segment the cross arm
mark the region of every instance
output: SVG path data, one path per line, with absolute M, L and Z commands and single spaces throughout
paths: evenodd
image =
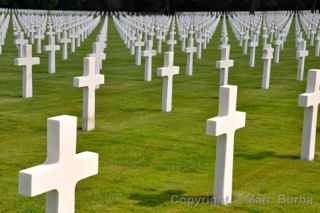
M 38 57 L 34 57 L 36 58 L 32 58 L 32 63 L 33 65 L 37 65 L 40 64 L 40 58 Z
M 308 56 L 309 55 L 309 51 L 305 50 L 298 50 L 296 56 L 297 58 L 301 58 L 305 56 Z
M 88 177 L 93 176 L 98 174 L 98 168 L 99 156 L 97 153 L 89 152 L 84 152 L 77 154 L 75 158 L 76 162 L 75 167 L 76 180 L 77 182 Z
M 304 93 L 299 96 L 299 106 L 305 107 L 309 107 L 313 106 L 317 103 L 318 105 L 320 102 L 318 93 L 317 95 L 313 93 Z
M 207 120 L 207 134 L 210 135 L 214 136 L 218 136 L 232 132 L 236 131 L 238 129 L 245 127 L 245 123 L 246 113 L 244 112 L 235 112 L 230 115 L 226 116 L 220 116 L 212 118 Z
M 83 87 L 84 87 L 88 85 L 88 79 L 87 81 L 88 77 L 86 76 L 82 76 L 84 77 L 74 77 L 73 80 L 73 86 L 75 87 L 80 87 L 78 88 Z
M 161 77 L 166 77 L 175 75 L 179 74 L 180 69 L 179 66 L 173 66 L 171 67 L 162 67 L 158 68 L 157 73 L 158 76 Z
M 27 64 L 27 62 L 26 58 L 17 58 L 14 60 L 14 64 L 18 66 L 23 66 Z
M 216 68 L 219 69 L 233 67 L 234 65 L 234 60 L 220 60 L 216 62 Z
M 49 191 L 55 190 L 55 174 L 57 170 L 58 165 L 56 164 L 43 164 L 38 166 L 37 166 L 27 169 L 20 171 L 19 176 L 19 193 L 24 196 L 28 196 L 33 197 Z
M 99 86 L 100 85 L 105 83 L 105 80 L 104 75 L 99 74 L 97 75 L 96 76 L 96 82 Z

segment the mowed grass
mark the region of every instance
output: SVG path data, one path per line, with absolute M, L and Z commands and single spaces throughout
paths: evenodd
M 231 56 L 235 61 L 235 66 L 231 69 L 229 83 L 238 86 L 238 110 L 247 112 L 246 127 L 238 131 L 235 138 L 233 189 L 233 203 L 227 207 L 210 204 L 206 202 L 185 202 L 194 198 L 207 198 L 213 194 L 216 138 L 205 135 L 206 120 L 217 115 L 218 99 L 218 72 L 215 68 L 215 61 L 221 57 L 218 48 L 221 28 L 220 24 L 201 60 L 195 59 L 194 74 L 191 78 L 185 75 L 186 56 L 177 45 L 175 53 L 175 64 L 180 66 L 180 75 L 174 78 L 173 89 L 173 113 L 161 113 L 161 99 L 162 79 L 156 77 L 155 69 L 163 64 L 163 54 L 153 58 L 153 82 L 143 82 L 144 66 L 134 66 L 134 57 L 129 54 L 110 20 L 107 59 L 104 63 L 103 73 L 106 77 L 106 83 L 96 92 L 96 130 L 89 132 L 81 132 L 82 108 L 82 89 L 72 88 L 72 77 L 82 75 L 84 56 L 91 52 L 91 45 L 101 25 L 95 31 L 68 61 L 61 61 L 61 54 L 57 53 L 57 73 L 53 75 L 47 74 L 47 53 L 41 54 L 41 65 L 33 67 L 34 99 L 21 99 L 21 68 L 13 65 L 13 60 L 17 54 L 13 41 L 11 24 L 8 32 L 6 45 L 0 59 L 0 185 L 0 212 L 13 212 L 26 213 L 45 212 L 45 195 L 32 198 L 24 198 L 18 194 L 18 171 L 43 163 L 46 157 L 46 118 L 64 114 L 78 116 L 78 133 L 77 152 L 92 151 L 100 154 L 99 175 L 82 181 L 77 185 L 76 202 L 77 212 L 89 213 L 124 212 L 261 212 L 320 212 L 320 186 L 319 181 L 320 171 L 319 148 L 314 162 L 299 161 L 302 126 L 303 122 L 303 108 L 298 107 L 298 95 L 304 92 L 306 82 L 296 82 L 296 66 L 293 24 L 284 50 L 281 54 L 281 64 L 272 64 L 271 87 L 268 91 L 260 89 L 262 73 L 261 44 L 257 51 L 257 63 L 255 68 L 248 68 L 249 56 L 243 56 L 229 25 L 229 36 L 232 47 Z M 314 49 L 310 48 L 310 56 L 306 60 L 306 71 L 311 68 L 320 68 L 319 58 L 314 57 Z M 284 203 L 279 201 L 279 195 L 292 199 Z M 291 200 L 302 197 L 306 198 L 307 202 Z

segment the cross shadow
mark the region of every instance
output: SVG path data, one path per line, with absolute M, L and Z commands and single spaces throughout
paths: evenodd
M 243 158 L 247 160 L 260 160 L 268 158 L 272 158 L 287 159 L 299 159 L 299 156 L 295 155 L 283 155 L 277 154 L 273 151 L 262 151 L 264 152 L 253 153 L 255 154 L 250 154 L 244 153 L 236 154 L 237 157 Z
M 168 190 L 163 192 L 162 192 L 159 194 L 146 194 L 136 193 L 130 194 L 129 198 L 133 200 L 134 200 L 138 201 L 137 205 L 139 205 L 149 207 L 153 207 L 161 205 L 166 202 L 171 201 L 173 196 L 180 196 L 184 194 L 185 192 L 186 191 L 176 190 Z
M 120 110 L 123 112 L 135 113 L 136 112 L 161 112 L 161 109 L 157 109 L 145 108 L 142 107 L 138 108 L 121 108 Z

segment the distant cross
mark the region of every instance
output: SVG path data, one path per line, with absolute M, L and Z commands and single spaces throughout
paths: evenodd
M 186 74 L 189 76 L 192 76 L 193 72 L 193 56 L 197 49 L 196 48 L 195 46 L 194 48 L 193 31 L 190 31 L 190 34 L 188 42 L 188 47 L 186 48 L 187 58 Z
M 201 34 L 200 34 L 196 40 L 197 46 L 197 58 L 200 59 L 202 58 L 202 46 L 204 41 Z
M 46 213 L 75 213 L 75 196 L 76 186 L 79 181 L 94 175 L 98 175 L 98 154 L 90 152 L 83 152 L 76 155 L 77 122 L 77 118 L 72 116 L 60 116 L 49 118 L 47 122 L 47 160 L 42 164 L 19 172 L 19 193 L 24 196 L 33 197 L 41 194 L 46 193 Z
M 248 43 L 250 36 L 249 38 L 249 33 L 250 32 L 246 31 L 244 37 L 243 53 L 245 55 L 247 55 L 248 49 Z
M 24 56 L 23 55 L 23 45 L 28 44 L 28 41 L 24 39 L 24 34 L 23 32 L 19 32 L 16 40 L 15 41 L 16 46 L 17 44 L 18 50 L 18 57 Z
M 171 112 L 172 110 L 172 91 L 173 77 L 174 75 L 178 75 L 179 73 L 180 68 L 178 66 L 174 66 L 173 64 L 174 58 L 174 53 L 172 52 L 166 52 L 165 55 L 164 67 L 158 68 L 158 69 L 157 73 L 159 77 L 163 77 L 164 78 L 163 82 L 162 95 L 162 111 L 165 112 Z
M 163 33 L 160 29 L 159 27 L 159 32 L 158 30 L 156 35 L 157 45 L 157 53 L 160 54 L 161 54 L 162 50 L 162 42 L 164 38 Z
M 66 30 L 63 31 L 62 39 L 59 41 L 63 44 L 62 47 L 62 58 L 63 60 L 67 60 L 68 58 L 68 43 L 69 43 L 72 41 L 68 38 L 68 34 Z
M 302 136 L 301 155 L 301 160 L 314 160 L 315 152 L 315 146 L 316 138 L 318 110 L 320 102 L 320 70 L 310 70 L 308 73 L 308 79 L 306 93 L 301 94 L 299 98 L 299 106 L 305 107 L 304 116 L 304 124 Z
M 180 37 L 181 41 L 181 51 L 185 52 L 186 46 L 187 33 L 186 33 L 184 29 L 183 32 L 182 32 Z
M 302 40 L 299 44 L 296 57 L 298 61 L 297 72 L 297 80 L 302 81 L 303 81 L 304 75 L 305 58 L 309 55 L 308 49 L 307 51 L 306 48 L 306 41 L 304 40 Z
M 96 59 L 96 74 L 100 74 L 100 70 L 102 69 L 103 60 L 107 59 L 106 58 L 106 54 L 104 53 L 100 43 L 98 42 L 94 42 L 92 46 L 93 51 L 94 52 L 88 55 L 91 57 L 95 57 Z
M 266 47 L 267 43 L 268 45 L 268 40 L 269 36 L 267 32 L 265 31 L 262 36 L 263 38 L 263 47 Z
M 55 31 L 54 33 L 53 28 L 51 24 L 50 26 L 49 24 L 48 29 L 47 33 L 46 33 L 48 37 L 54 37 L 55 35 Z
M 138 37 L 137 41 L 135 41 L 135 64 L 139 66 L 141 65 L 141 56 L 142 48 L 144 45 L 144 43 L 145 42 L 141 41 L 141 34 L 139 34 Z
M 229 84 L 228 83 L 228 78 L 229 68 L 234 66 L 234 61 L 232 60 L 230 60 L 230 45 L 222 45 L 220 46 L 221 50 L 221 60 L 217 61 L 216 64 L 216 68 L 220 70 L 220 86 Z
M 175 33 L 174 30 L 171 30 L 169 33 L 169 41 L 168 39 L 167 43 L 169 47 L 169 52 L 174 52 L 174 49 L 175 45 L 177 42 L 174 37 L 175 37 Z
M 71 40 L 71 52 L 74 53 L 75 53 L 76 45 L 76 40 L 75 40 L 77 36 L 75 32 L 75 30 L 73 27 L 70 31 L 70 35 L 69 36 Z
M 281 45 L 282 42 L 280 38 L 277 38 L 275 42 L 275 56 L 274 61 L 275 63 L 279 63 L 280 59 L 280 55 Z
M 315 56 L 320 56 L 320 34 L 319 32 L 315 38 L 316 42 L 315 47 Z
M 94 57 L 85 57 L 84 60 L 84 76 L 78 77 L 74 77 L 73 84 L 74 87 L 83 88 L 83 130 L 85 131 L 89 131 L 94 129 L 95 127 L 95 95 L 96 87 L 99 85 L 104 84 L 104 75 L 98 74 L 96 74 L 96 58 Z
M 129 38 L 129 43 L 130 53 L 131 55 L 135 55 L 135 45 L 136 37 L 133 33 Z
M 271 46 L 270 44 L 267 44 L 263 50 L 263 54 L 262 58 L 264 62 L 263 75 L 262 84 L 262 88 L 265 89 L 269 89 L 270 81 L 271 63 L 272 57 L 273 59 L 273 54 L 274 50 Z
M 42 53 L 42 40 L 44 37 L 42 33 L 41 28 L 38 28 L 37 32 L 36 33 L 35 37 L 37 41 L 37 53 L 40 54 Z
M 22 94 L 23 98 L 28 98 L 32 97 L 33 93 L 32 80 L 32 66 L 40 64 L 40 58 L 38 57 L 32 57 L 32 45 L 25 44 L 23 47 L 23 50 L 22 57 L 18 58 L 15 59 L 15 65 L 22 66 L 23 66 L 22 79 Z
M 48 67 L 48 71 L 51 75 L 52 74 L 56 72 L 56 51 L 58 51 L 60 50 L 60 46 L 55 44 L 55 37 L 53 36 L 49 36 L 49 44 L 44 47 L 46 49 L 44 50 L 49 52 Z
M 237 93 L 237 87 L 229 85 L 230 86 L 220 86 L 219 97 L 219 109 L 218 116 L 210 119 L 207 122 L 207 135 L 217 136 L 216 155 L 215 180 L 215 192 L 214 196 L 217 203 L 225 205 L 231 203 L 232 199 L 233 154 L 234 148 L 234 139 L 236 130 L 245 127 L 245 122 L 246 114 L 243 112 L 236 111 Z
M 256 34 L 255 36 L 254 34 L 250 43 L 250 59 L 249 63 L 250 67 L 254 67 L 255 65 L 256 48 L 258 46 Z
M 79 26 L 76 31 L 76 46 L 79 48 L 81 45 L 81 29 Z
M 33 44 L 34 44 L 34 37 L 35 39 L 34 35 L 36 31 L 35 32 L 35 28 L 33 24 L 32 24 L 29 31 L 30 35 L 30 43 Z
M 145 73 L 144 80 L 147 81 L 151 81 L 152 79 L 152 57 L 156 55 L 156 51 L 152 49 L 153 45 L 153 41 L 151 40 L 147 40 L 146 44 L 146 48 L 143 52 L 143 56 L 145 57 Z

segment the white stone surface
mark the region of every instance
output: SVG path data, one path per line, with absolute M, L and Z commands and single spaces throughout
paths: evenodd
M 83 152 L 76 155 L 77 122 L 77 118 L 72 116 L 60 116 L 49 118 L 47 122 L 47 160 L 41 165 L 20 171 L 19 176 L 19 193 L 25 196 L 33 197 L 41 194 L 46 193 L 46 213 L 75 213 L 75 196 L 76 186 L 79 181 L 94 175 L 98 175 L 98 154 L 90 152 Z
M 282 41 L 278 39 L 275 41 L 275 53 L 274 62 L 278 64 L 280 61 L 280 57 L 281 45 Z
M 187 76 L 192 76 L 193 72 L 193 57 L 194 53 L 198 50 L 196 49 L 198 48 L 194 47 L 194 42 L 193 33 L 194 35 L 193 31 L 190 31 L 189 39 L 188 42 L 188 46 L 185 50 L 187 54 L 187 58 L 186 73 Z
M 63 36 L 61 40 L 60 41 L 62 44 L 62 58 L 63 60 L 67 60 L 68 58 L 68 44 L 71 43 L 71 39 L 68 38 L 68 35 L 66 30 L 64 31 L 63 32 Z
M 270 81 L 271 65 L 272 62 L 274 49 L 272 48 L 270 44 L 267 44 L 263 50 L 263 55 L 262 57 L 264 65 L 263 66 L 263 71 L 262 86 L 261 84 L 262 89 L 269 89 L 270 85 Z
M 152 79 L 152 57 L 156 55 L 156 51 L 152 49 L 153 47 L 153 41 L 151 40 L 147 40 L 146 43 L 146 48 L 143 52 L 143 56 L 145 57 L 145 71 L 144 80 L 147 81 L 151 81 Z
M 164 78 L 163 82 L 162 95 L 162 111 L 165 112 L 171 112 L 172 110 L 172 90 L 173 80 L 173 76 L 179 74 L 180 69 L 178 66 L 174 66 L 173 63 L 174 59 L 174 53 L 172 52 L 166 52 L 164 58 L 165 56 L 164 63 L 164 67 L 158 68 L 157 75 Z
M 251 42 L 250 43 L 250 55 L 249 66 L 251 67 L 255 67 L 255 63 L 256 49 L 257 45 L 258 47 L 256 35 L 255 34 L 252 38 Z
M 220 86 L 219 97 L 219 109 L 218 116 L 210 119 L 207 122 L 207 135 L 217 136 L 216 155 L 215 180 L 214 188 L 215 192 L 214 196 L 217 203 L 225 205 L 231 203 L 232 199 L 232 186 L 233 166 L 233 162 L 234 140 L 236 130 L 244 127 L 245 125 L 246 114 L 243 112 L 236 111 L 237 93 L 237 87 L 229 85 L 230 86 Z
M 142 65 L 141 64 L 142 48 L 144 46 L 144 42 L 141 41 L 141 35 L 138 35 L 138 39 L 135 43 L 135 64 L 138 66 Z
M 104 75 L 98 74 L 96 72 L 96 58 L 94 57 L 85 57 L 84 60 L 84 67 L 83 76 L 79 77 L 74 77 L 73 81 L 73 85 L 74 87 L 83 88 L 83 125 L 82 127 L 84 131 L 89 131 L 94 129 L 95 127 L 95 93 L 97 85 L 105 84 L 104 83 Z
M 234 61 L 232 60 L 230 60 L 230 45 L 226 44 L 224 44 L 220 46 L 221 52 L 221 60 L 220 60 L 216 62 L 216 68 L 219 69 L 220 79 L 220 84 L 221 86 L 229 84 L 228 83 L 228 78 L 229 68 L 234 66 Z
M 316 137 L 318 110 L 320 102 L 320 70 L 309 70 L 308 75 L 308 79 L 306 93 L 301 94 L 299 98 L 299 105 L 305 108 L 304 115 L 304 123 L 302 135 L 301 156 L 301 160 L 314 160 L 315 152 L 315 147 Z
M 309 54 L 308 50 L 306 50 L 306 41 L 304 40 L 302 40 L 299 44 L 296 56 L 298 62 L 297 71 L 297 80 L 299 81 L 303 81 L 304 77 L 304 73 L 305 59 Z
M 32 76 L 32 66 L 40 64 L 40 58 L 38 57 L 32 57 L 32 45 L 25 44 L 22 48 L 22 55 L 20 58 L 16 58 L 15 61 L 15 65 L 21 66 L 23 67 L 22 72 L 22 94 L 23 98 L 31 98 L 33 95 Z
M 175 34 L 174 30 L 171 30 L 169 33 L 169 40 L 167 42 L 169 48 L 168 51 L 170 52 L 174 52 L 175 46 L 176 43 L 177 45 L 177 41 L 175 39 Z
M 60 50 L 60 46 L 55 44 L 55 37 L 53 36 L 49 36 L 49 44 L 44 47 L 45 48 L 44 50 L 48 52 L 49 52 L 48 65 L 48 71 L 51 75 L 52 74 L 56 72 L 56 51 L 58 51 Z

